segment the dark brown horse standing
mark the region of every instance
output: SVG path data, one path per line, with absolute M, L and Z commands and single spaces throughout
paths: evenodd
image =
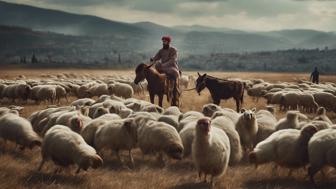
M 137 84 L 145 79 L 146 79 L 148 83 L 147 90 L 148 88 L 151 103 L 155 104 L 154 103 L 154 99 L 156 94 L 159 98 L 159 100 L 158 104 L 162 107 L 163 96 L 167 94 L 167 102 L 171 101 L 171 105 L 174 106 L 178 106 L 179 102 L 178 82 L 174 82 L 168 79 L 167 75 L 159 73 L 156 69 L 152 67 L 154 63 L 150 64 L 140 63 L 137 67 L 135 71 L 136 73 L 136 77 L 134 81 L 135 84 Z
M 206 87 L 207 87 L 210 93 L 213 100 L 213 103 L 219 105 L 221 99 L 225 99 L 234 98 L 236 102 L 236 108 L 238 113 L 240 109 L 243 102 L 244 92 L 245 87 L 243 82 L 238 81 L 226 80 L 213 77 L 206 74 L 200 75 L 198 72 L 198 77 L 196 81 L 196 90 L 199 94 L 200 96 L 200 92 Z

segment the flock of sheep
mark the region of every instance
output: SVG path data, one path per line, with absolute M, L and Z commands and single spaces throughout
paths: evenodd
M 136 87 L 126 80 L 107 79 L 103 80 L 70 80 L 56 79 L 49 80 L 5 81 L 0 82 L 0 93 L 2 98 L 40 101 L 47 100 L 52 103 L 71 94 L 77 96 L 77 100 L 71 102 L 69 106 L 51 107 L 32 113 L 27 119 L 20 116 L 19 110 L 4 107 L 0 107 L 0 137 L 5 141 L 13 141 L 20 149 L 31 148 L 37 146 L 41 147 L 41 162 L 37 170 L 42 170 L 44 164 L 51 160 L 58 166 L 56 172 L 69 165 L 77 165 L 77 174 L 81 170 L 95 169 L 104 166 L 104 160 L 112 157 L 103 152 L 110 149 L 121 163 L 125 162 L 119 155 L 120 151 L 128 151 L 128 166 L 132 169 L 137 162 L 133 160 L 132 151 L 138 147 L 144 155 L 157 156 L 158 161 L 163 164 L 167 163 L 167 159 L 186 160 L 194 163 L 200 178 L 203 176 L 205 182 L 210 174 L 210 183 L 213 184 L 214 178 L 224 174 L 229 167 L 240 163 L 247 157 L 250 163 L 257 165 L 274 162 L 276 166 L 285 167 L 291 171 L 298 168 L 304 168 L 309 165 L 307 173 L 314 184 L 314 175 L 326 165 L 336 166 L 336 126 L 326 115 L 326 111 L 336 111 L 335 98 L 336 86 L 332 83 L 317 85 L 303 82 L 295 85 L 290 83 L 272 84 L 259 80 L 254 80 L 247 83 L 249 95 L 257 97 L 265 97 L 270 104 L 279 104 L 282 110 L 286 111 L 286 116 L 278 120 L 275 116 L 275 107 L 269 106 L 265 110 L 243 109 L 239 112 L 212 104 L 205 104 L 201 112 L 193 111 L 181 112 L 179 108 L 173 106 L 165 109 L 145 101 L 132 98 L 133 92 L 137 91 Z M 296 109 L 315 112 L 315 116 L 312 120 Z M 43 89 L 53 91 L 51 96 Z M 98 96 L 97 101 L 91 98 Z

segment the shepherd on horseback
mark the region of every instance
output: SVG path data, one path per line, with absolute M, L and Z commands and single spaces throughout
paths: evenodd
M 162 38 L 163 48 L 162 48 L 157 52 L 155 56 L 150 59 L 151 62 L 155 62 L 159 61 L 161 62 L 156 63 L 155 67 L 158 72 L 163 73 L 165 73 L 169 78 L 174 80 L 176 82 L 180 75 L 180 73 L 177 60 L 178 59 L 178 55 L 177 50 L 176 48 L 170 45 L 172 38 L 169 36 L 163 36 Z
M 136 69 L 136 77 L 134 83 L 136 84 L 145 79 L 149 82 L 147 88 L 149 92 L 151 103 L 154 103 L 154 96 L 158 94 L 159 100 L 159 105 L 162 106 L 162 98 L 164 94 L 167 95 L 167 101 L 171 102 L 171 106 L 178 106 L 180 93 L 179 88 L 179 82 L 180 72 L 178 67 L 177 58 L 177 50 L 170 45 L 171 41 L 171 36 L 163 36 L 162 38 L 163 48 L 159 50 L 155 56 L 149 59 L 152 63 L 148 65 L 143 63 L 138 65 Z M 155 65 L 155 69 L 151 66 Z

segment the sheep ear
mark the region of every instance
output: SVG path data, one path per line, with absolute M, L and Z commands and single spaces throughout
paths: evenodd
M 240 111 L 240 113 L 242 113 L 246 112 L 246 109 L 242 108 Z
M 252 112 L 255 112 L 256 111 L 256 107 L 254 107 L 253 109 L 252 107 Z

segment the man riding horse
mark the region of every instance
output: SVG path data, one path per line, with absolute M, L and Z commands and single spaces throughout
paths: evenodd
M 177 60 L 178 57 L 176 48 L 170 45 L 171 41 L 172 40 L 170 36 L 163 36 L 162 38 L 163 48 L 162 48 L 157 52 L 155 56 L 150 59 L 150 60 L 155 62 L 161 60 L 155 66 L 155 67 L 158 72 L 166 74 L 169 79 L 174 80 L 175 85 L 180 75 L 180 73 Z

